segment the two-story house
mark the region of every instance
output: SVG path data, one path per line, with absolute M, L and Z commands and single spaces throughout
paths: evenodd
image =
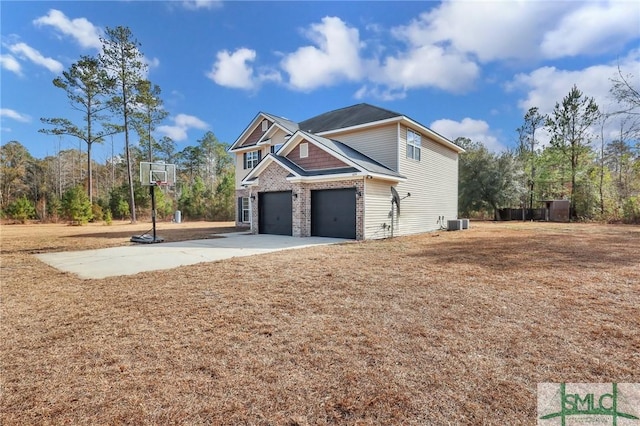
M 321 236 L 354 239 L 368 239 L 410 234 L 436 230 L 446 225 L 446 220 L 457 218 L 458 180 L 458 154 L 465 151 L 449 140 L 407 116 L 367 104 L 360 104 L 325 113 L 298 123 L 267 113 L 258 113 L 228 151 L 236 155 L 236 186 L 237 206 L 236 225 L 250 227 L 251 232 L 299 236 Z

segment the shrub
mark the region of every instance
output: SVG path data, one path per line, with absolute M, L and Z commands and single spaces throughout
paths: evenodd
M 629 223 L 640 223 L 640 197 L 636 196 L 633 196 L 627 199 L 623 205 L 623 218 L 624 222 Z
M 104 216 L 104 220 L 106 225 L 111 225 L 112 223 L 112 214 L 110 210 L 108 208 Z
M 35 217 L 36 212 L 33 204 L 28 200 L 26 196 L 23 196 L 13 201 L 13 202 L 7 206 L 7 214 L 13 219 L 22 223 L 26 223 L 27 220 Z
M 62 207 L 63 213 L 67 219 L 77 224 L 84 224 L 93 218 L 92 211 L 92 207 L 87 194 L 86 194 L 81 186 L 77 186 L 71 188 L 64 193 L 62 201 Z
M 104 216 L 102 207 L 98 204 L 94 204 L 90 207 L 92 207 L 92 217 L 91 221 L 99 221 L 103 220 L 103 216 Z

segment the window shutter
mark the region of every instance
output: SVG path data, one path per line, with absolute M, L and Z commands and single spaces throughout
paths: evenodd
M 246 169 L 247 169 L 247 155 L 246 151 L 243 155 L 243 168 Z
M 260 162 L 262 158 L 262 152 L 260 149 L 258 152 L 258 162 Z
M 242 223 L 242 215 L 243 205 L 243 201 L 242 197 L 238 197 L 237 209 L 238 217 L 238 222 L 241 223 Z

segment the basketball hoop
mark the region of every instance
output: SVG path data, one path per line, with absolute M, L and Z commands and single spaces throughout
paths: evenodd
M 175 186 L 176 180 L 176 166 L 173 164 L 144 162 L 140 162 L 140 181 L 142 186 L 149 186 L 152 208 L 152 214 L 153 232 L 152 236 L 145 234 L 133 236 L 130 241 L 140 243 L 155 243 L 164 241 L 164 239 L 156 235 L 156 211 L 154 190 L 156 186 L 163 187 Z

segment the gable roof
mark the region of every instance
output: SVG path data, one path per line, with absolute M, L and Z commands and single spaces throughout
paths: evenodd
M 266 118 L 274 123 L 267 132 L 271 132 L 275 125 L 292 134 L 298 130 L 298 124 L 288 119 L 264 112 L 259 112 L 236 140 L 230 147 L 228 151 L 232 152 L 241 148 L 245 148 L 256 145 L 254 144 L 250 144 L 242 147 L 241 143 L 251 132 L 258 125 Z
M 359 104 L 324 113 L 306 120 L 299 123 L 299 129 L 312 133 L 317 133 L 365 124 L 402 116 L 401 114 L 364 103 Z
M 433 140 L 458 153 L 462 153 L 466 151 L 447 138 L 414 120 L 402 114 L 368 104 L 362 103 L 321 114 L 298 123 L 288 119 L 264 112 L 259 112 L 251 123 L 231 146 L 229 152 L 239 151 L 250 146 L 240 147 L 240 143 L 257 124 L 264 118 L 275 122 L 264 136 L 270 136 L 274 130 L 274 127 L 278 127 L 292 134 L 299 130 L 309 133 L 330 135 L 336 137 L 338 133 L 348 132 L 360 128 L 378 124 L 398 122 L 415 128 L 432 138 Z
M 307 178 L 349 174 L 354 175 L 368 175 L 396 181 L 405 181 L 406 177 L 341 142 L 318 136 L 299 130 L 286 142 L 277 154 L 269 154 L 261 160 L 257 166 L 243 179 L 243 184 L 251 184 L 270 163 L 275 162 L 282 166 L 291 173 L 290 178 Z M 307 141 L 314 144 L 324 151 L 346 163 L 350 166 L 332 169 L 316 170 L 305 170 L 285 157 L 300 141 Z
M 299 129 L 298 123 L 297 123 L 286 118 L 277 116 L 272 114 L 263 112 L 262 114 L 269 118 L 271 118 L 274 122 L 293 134 Z

